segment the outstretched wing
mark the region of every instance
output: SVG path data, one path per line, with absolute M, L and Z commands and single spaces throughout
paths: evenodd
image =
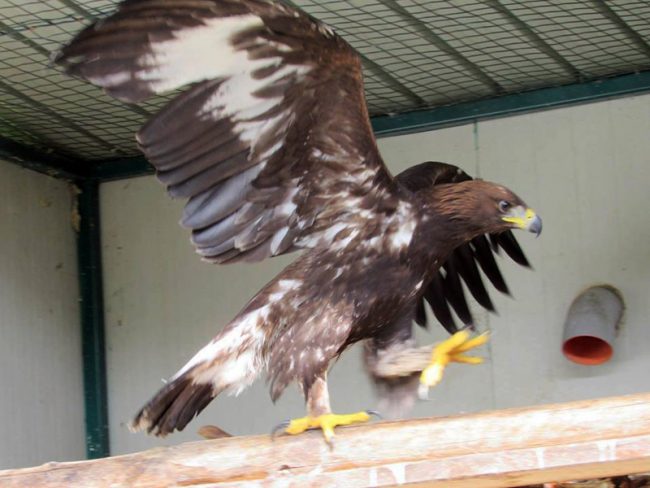
M 172 197 L 188 198 L 181 224 L 192 229 L 192 239 L 199 254 L 209 261 L 220 262 L 261 259 L 315 244 L 320 240 L 333 241 L 346 226 L 346 220 L 366 215 L 386 197 L 391 178 L 378 153 L 365 104 L 360 60 L 352 48 L 325 25 L 292 7 L 263 0 L 128 0 L 111 16 L 86 28 L 54 58 L 69 72 L 102 87 L 111 96 L 131 103 L 190 85 L 139 130 L 137 141 Z
M 465 327 L 473 325 L 473 320 L 461 282 L 464 282 L 468 290 L 480 305 L 490 311 L 495 310 L 487 290 L 483 282 L 479 268 L 497 290 L 509 295 L 509 290 L 496 262 L 494 254 L 501 248 L 517 263 L 526 267 L 531 267 L 511 230 L 500 233 L 478 236 L 467 243 L 456 248 L 431 281 L 425 290 L 423 298 L 417 305 L 414 314 L 414 319 L 422 326 L 426 325 L 426 316 L 424 312 L 424 299 L 428 302 L 437 320 L 451 333 L 459 330 L 451 313 L 452 308 Z M 456 166 L 438 162 L 426 162 L 407 169 L 396 177 L 397 181 L 411 191 L 415 192 L 439 184 L 455 183 L 473 179 L 469 175 Z

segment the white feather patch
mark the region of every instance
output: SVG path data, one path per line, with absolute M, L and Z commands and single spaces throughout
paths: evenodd
M 389 236 L 389 244 L 393 250 L 400 250 L 406 248 L 410 244 L 416 225 L 416 220 L 414 217 L 410 204 L 401 201 L 394 217 L 396 224 L 396 230 Z
M 277 302 L 282 301 L 285 296 L 289 291 L 293 291 L 299 288 L 302 283 L 302 280 L 286 279 L 281 279 L 276 283 L 276 288 L 273 292 L 269 294 L 269 303 L 273 303 Z
M 273 237 L 271 241 L 271 247 L 270 245 L 271 255 L 276 255 L 283 240 L 286 236 L 289 230 L 288 226 L 283 228 L 276 232 Z
M 224 390 L 229 394 L 237 395 L 253 382 L 262 371 L 265 365 L 261 352 L 266 336 L 264 332 L 264 324 L 274 303 L 283 300 L 287 293 L 294 291 L 301 286 L 302 281 L 293 279 L 281 279 L 273 285 L 267 304 L 248 313 L 236 319 L 220 334 L 197 353 L 176 373 L 172 379 L 177 378 L 194 367 L 215 362 L 210 368 L 198 368 L 193 377 L 194 383 L 212 383 L 216 391 Z
M 127 71 L 121 71 L 119 72 L 111 73 L 100 76 L 89 76 L 88 81 L 96 85 L 104 87 L 111 87 L 118 86 L 129 81 L 131 78 L 131 73 Z
M 205 20 L 205 25 L 175 31 L 173 39 L 151 43 L 150 53 L 139 58 L 138 62 L 142 69 L 135 73 L 138 79 L 149 81 L 153 90 L 158 93 L 175 89 L 190 83 L 232 75 L 247 65 L 246 52 L 233 49 L 230 38 L 244 30 L 264 25 L 262 19 L 255 15 L 242 15 Z
M 333 241 L 338 234 L 347 228 L 347 225 L 344 223 L 336 223 L 325 231 L 323 238 L 328 242 Z
M 175 379 L 196 365 L 214 360 L 224 350 L 223 344 L 214 339 L 198 351 L 175 375 L 172 379 Z
M 197 353 L 173 376 L 172 380 L 177 378 L 194 367 L 202 364 L 215 362 L 214 366 L 200 370 L 193 377 L 194 383 L 212 383 L 216 391 L 224 389 L 231 394 L 238 394 L 255 380 L 263 368 L 263 362 L 260 351 L 264 341 L 265 335 L 261 327 L 269 312 L 269 306 L 267 305 L 242 316 Z M 242 350 L 243 344 L 247 347 Z
M 251 74 L 258 69 L 270 67 L 279 63 L 280 58 L 264 58 L 253 61 L 242 59 L 242 67 L 240 71 L 221 84 L 217 90 L 207 101 L 202 108 L 199 114 L 200 118 L 209 118 L 217 120 L 227 117 L 231 118 L 236 123 L 234 131 L 242 141 L 250 145 L 252 155 L 257 152 L 257 141 L 267 140 L 269 133 L 277 137 L 276 142 L 256 157 L 261 161 L 266 161 L 274 155 L 284 144 L 286 130 L 292 119 L 292 115 L 289 109 L 285 110 L 270 118 L 260 117 L 272 108 L 281 105 L 284 97 L 262 98 L 255 96 L 257 92 L 274 84 L 286 76 L 292 75 L 296 77 L 296 82 L 300 82 L 301 77 L 309 71 L 309 67 L 290 65 L 284 66 L 271 75 L 265 78 L 256 78 Z

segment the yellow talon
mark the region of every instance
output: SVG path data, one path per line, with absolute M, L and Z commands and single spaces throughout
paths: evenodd
M 484 358 L 461 354 L 486 343 L 489 338 L 487 332 L 471 338 L 468 331 L 463 330 L 454 334 L 448 339 L 439 344 L 433 348 L 430 365 L 422 371 L 420 378 L 420 386 L 419 393 L 421 398 L 426 398 L 428 394 L 428 389 L 438 384 L 442 379 L 445 367 L 451 362 L 456 362 L 468 364 L 479 364 L 483 362 Z
M 454 351 L 457 353 L 465 352 L 485 344 L 489 341 L 489 335 L 487 331 L 481 334 L 467 340 Z
M 453 360 L 455 362 L 469 364 L 474 364 L 472 365 L 480 364 L 484 362 L 484 358 L 480 357 L 468 356 L 460 354 L 456 355 L 454 355 Z
M 436 346 L 433 351 L 433 355 L 451 353 L 455 350 L 460 347 L 469 340 L 469 334 L 466 330 L 462 330 L 455 333 L 449 338 Z
M 334 428 L 337 426 L 366 422 L 370 419 L 371 414 L 377 414 L 371 411 L 364 411 L 351 414 L 326 414 L 315 417 L 303 417 L 289 421 L 288 424 L 281 424 L 280 428 L 286 426 L 284 432 L 291 435 L 299 434 L 307 430 L 320 428 L 327 442 L 331 443 L 334 433 Z

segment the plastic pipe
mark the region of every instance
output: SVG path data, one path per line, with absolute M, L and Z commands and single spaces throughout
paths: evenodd
M 564 327 L 563 353 L 571 361 L 584 365 L 597 365 L 608 361 L 613 355 L 613 346 L 619 324 L 623 314 L 624 306 L 621 294 L 615 288 L 605 285 L 589 287 L 575 299 L 569 309 Z

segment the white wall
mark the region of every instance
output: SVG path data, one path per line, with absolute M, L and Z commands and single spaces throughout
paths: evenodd
M 85 456 L 81 350 L 75 245 L 71 221 L 71 193 L 66 183 L 0 161 L 0 469 L 33 465 L 45 462 L 81 459 Z
M 539 240 L 520 233 L 520 240 L 535 269 L 534 273 L 501 261 L 515 299 L 494 295 L 500 316 L 476 315 L 495 333 L 487 352 L 491 361 L 479 367 L 452 366 L 443 384 L 432 393 L 433 401 L 419 404 L 414 414 L 422 416 L 622 394 L 650 390 L 650 326 L 650 245 L 647 188 L 650 180 L 650 95 L 630 98 L 491 121 L 415 135 L 381 139 L 380 147 L 393 172 L 427 159 L 453 162 L 476 175 L 508 185 L 544 217 L 544 232 Z M 160 440 L 126 432 L 125 423 L 159 386 L 240 309 L 243 304 L 289 260 L 284 258 L 256 265 L 211 266 L 201 262 L 193 251 L 186 232 L 177 226 L 182 204 L 170 201 L 153 177 L 103 184 L 101 196 L 106 289 L 110 434 L 114 454 L 196 438 L 198 427 L 211 422 L 236 434 L 267 432 L 279 420 L 304 414 L 302 400 L 292 388 L 273 408 L 262 381 L 238 398 L 219 398 L 182 433 Z M 615 358 L 601 367 L 584 367 L 567 362 L 560 353 L 563 317 L 573 297 L 587 285 L 608 281 L 623 292 L 627 305 L 625 323 L 616 344 Z M 350 351 L 337 363 L 330 378 L 334 408 L 340 412 L 357 411 L 375 404 L 356 352 Z M 423 342 L 444 337 L 440 327 L 419 336 Z

